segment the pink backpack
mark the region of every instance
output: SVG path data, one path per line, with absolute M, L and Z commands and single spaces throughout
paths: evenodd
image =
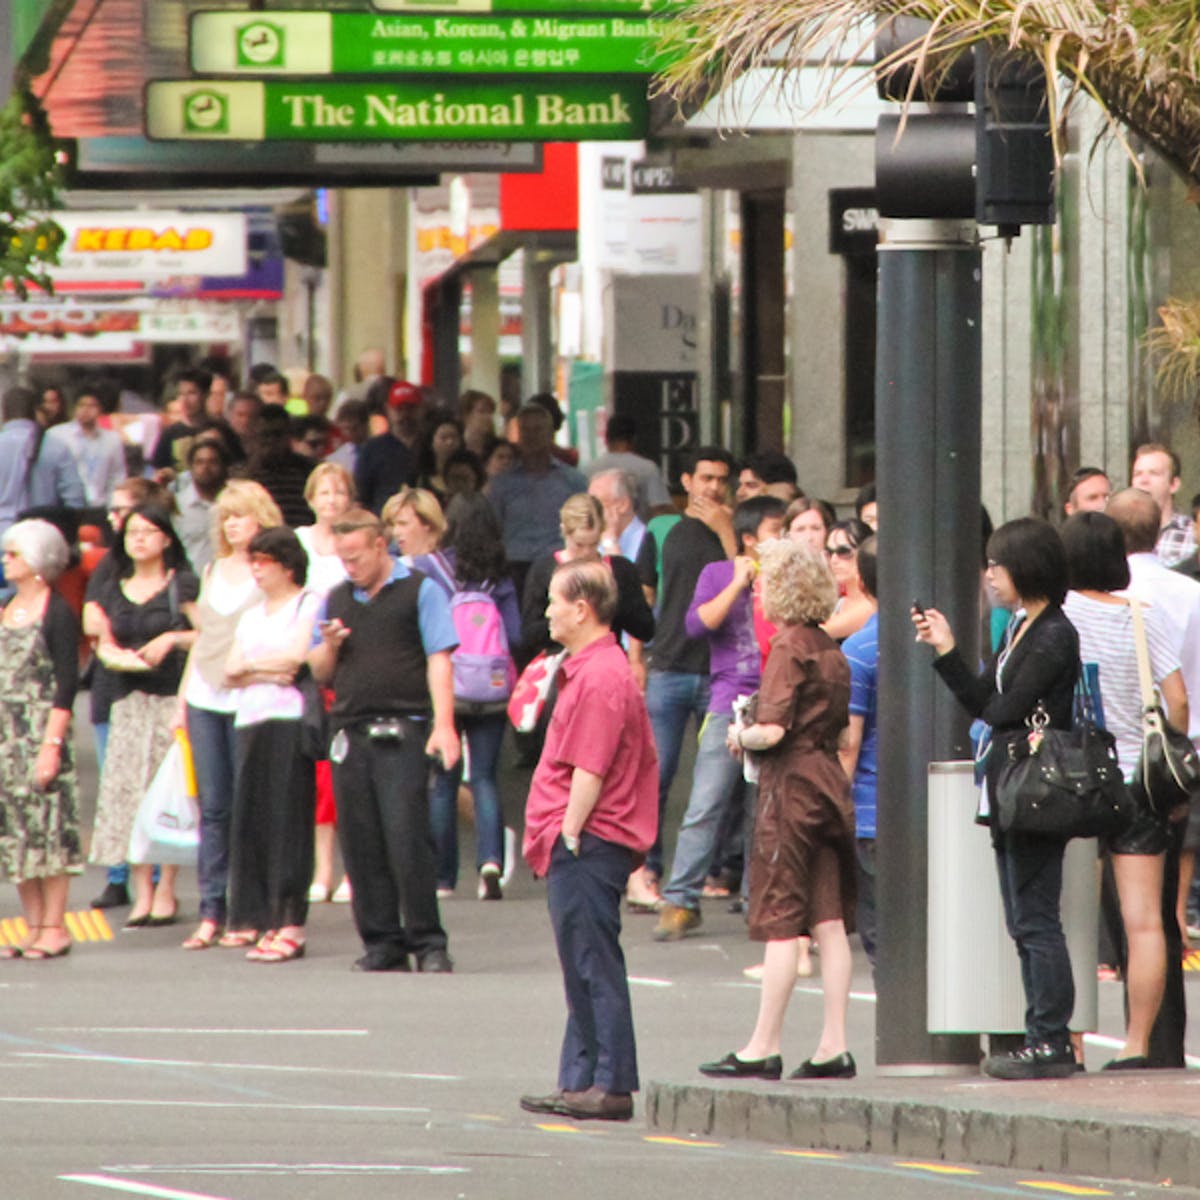
M 456 590 L 450 601 L 451 615 L 460 644 L 452 655 L 454 694 L 456 702 L 464 705 L 505 704 L 512 693 L 516 678 L 516 672 L 501 614 L 490 590 Z

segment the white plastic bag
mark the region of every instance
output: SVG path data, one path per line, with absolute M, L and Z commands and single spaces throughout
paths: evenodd
M 194 770 L 186 732 L 180 729 L 143 798 L 136 817 L 131 835 L 128 862 L 196 866 L 200 833 L 200 818 Z

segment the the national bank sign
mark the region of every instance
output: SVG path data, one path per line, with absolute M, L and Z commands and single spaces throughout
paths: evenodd
M 99 211 L 69 211 L 54 214 L 65 235 L 58 265 L 51 271 L 55 280 L 85 280 L 110 279 L 151 280 L 182 276 L 240 276 L 247 270 L 246 243 L 246 217 L 240 213 L 187 212 L 146 210 L 133 212 Z
M 639 140 L 646 134 L 648 103 L 644 79 L 616 77 L 514 81 L 400 80 L 384 84 L 298 81 L 156 81 L 146 88 L 146 127 L 149 138 L 184 139 L 341 141 L 412 140 Z

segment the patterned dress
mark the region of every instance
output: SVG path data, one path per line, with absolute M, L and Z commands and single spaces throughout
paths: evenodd
M 0 870 L 5 878 L 17 881 L 82 873 L 83 865 L 78 812 L 77 783 L 70 738 L 62 748 L 60 771 L 50 787 L 42 792 L 33 787 L 36 760 L 53 704 L 56 673 L 39 623 L 18 627 L 0 626 Z

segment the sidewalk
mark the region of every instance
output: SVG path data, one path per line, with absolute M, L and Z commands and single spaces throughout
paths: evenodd
M 757 1081 L 723 1086 L 650 1082 L 644 1097 L 647 1123 L 656 1130 L 677 1135 L 718 1135 L 814 1149 L 862 1152 L 954 1163 L 988 1165 L 1200 1188 L 1200 1072 L 1180 1070 L 1114 1074 L 1093 1071 L 1068 1080 L 1005 1082 L 978 1076 L 947 1078 L 861 1078 L 845 1083 L 774 1084 Z

